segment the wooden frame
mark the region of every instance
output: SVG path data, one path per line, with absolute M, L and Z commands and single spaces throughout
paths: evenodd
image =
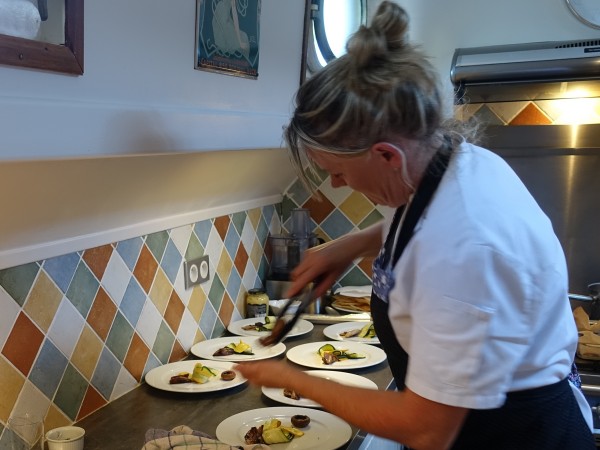
M 0 64 L 43 70 L 75 75 L 82 75 L 84 71 L 84 0 L 65 0 L 65 45 L 59 45 L 0 34 Z

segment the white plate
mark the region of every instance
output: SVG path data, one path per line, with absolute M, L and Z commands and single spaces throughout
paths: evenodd
M 309 416 L 311 420 L 309 425 L 301 430 L 305 433 L 302 437 L 297 437 L 288 443 L 272 444 L 272 449 L 283 450 L 335 450 L 348 442 L 352 435 L 352 429 L 345 421 L 329 413 L 315 409 L 292 407 L 275 407 L 271 408 L 264 408 L 241 412 L 226 419 L 219 424 L 216 430 L 216 436 L 218 440 L 230 445 L 245 445 L 244 436 L 250 428 L 254 426 L 258 427 L 268 420 L 274 418 L 281 420 L 283 425 L 291 426 L 291 417 L 297 414 Z
M 240 374 L 236 372 L 236 377 L 230 381 L 225 381 L 220 378 L 221 371 L 229 370 L 233 370 L 234 363 L 223 361 L 195 360 L 187 360 L 167 364 L 155 368 L 146 373 L 145 380 L 147 384 L 158 389 L 174 392 L 193 393 L 211 392 L 228 389 L 245 383 L 246 379 Z M 199 362 L 210 368 L 216 369 L 218 373 L 216 377 L 212 377 L 208 382 L 203 384 L 193 383 L 169 384 L 170 378 L 182 372 L 188 372 L 192 374 L 195 364 Z
M 347 286 L 341 287 L 333 293 L 343 295 L 350 297 L 367 297 L 371 296 L 372 290 L 372 285 L 365 285 L 363 286 Z
M 324 370 L 311 370 L 304 372 L 310 375 L 334 381 L 345 385 L 377 390 L 378 386 L 374 382 L 363 376 L 345 372 Z M 268 398 L 281 403 L 302 407 L 306 407 L 321 408 L 320 404 L 308 398 L 301 398 L 298 400 L 294 400 L 283 395 L 283 389 L 279 388 L 273 388 L 263 387 L 262 391 Z
M 324 335 L 329 338 L 334 340 L 341 341 L 345 341 L 358 342 L 368 344 L 381 344 L 377 336 L 370 338 L 364 338 L 356 336 L 348 338 L 340 336 L 340 334 L 347 331 L 361 328 L 369 322 L 358 322 L 346 322 L 334 324 L 327 327 L 323 330 Z
M 289 350 L 286 355 L 289 360 L 297 364 L 317 369 L 342 370 L 355 369 L 369 367 L 380 363 L 386 360 L 386 355 L 383 350 L 375 346 L 361 343 L 345 341 L 341 343 L 338 341 L 324 341 L 299 345 Z M 364 354 L 366 358 L 358 359 L 350 359 L 336 362 L 330 365 L 324 364 L 320 356 L 317 352 L 319 348 L 326 344 L 331 344 L 337 349 L 342 349 L 353 352 Z
M 273 346 L 267 347 L 262 346 L 258 341 L 260 337 L 247 337 L 241 338 L 237 336 L 232 336 L 228 337 L 224 337 L 202 341 L 192 346 L 191 351 L 196 357 L 220 361 L 233 361 L 237 362 L 241 361 L 260 360 L 275 357 L 284 353 L 287 347 L 281 342 Z M 234 354 L 226 356 L 212 356 L 217 350 L 226 346 L 231 343 L 239 343 L 240 340 L 250 345 L 254 354 L 252 355 Z
M 260 322 L 264 323 L 264 318 L 250 318 L 232 322 L 228 327 L 228 331 L 239 336 L 265 336 L 270 334 L 270 331 L 244 330 L 242 327 Z M 313 330 L 314 326 L 311 322 L 300 318 L 286 337 L 294 337 L 306 334 Z M 277 319 L 273 316 L 269 316 L 271 321 Z

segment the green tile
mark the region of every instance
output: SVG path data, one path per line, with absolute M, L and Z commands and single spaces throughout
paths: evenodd
M 164 364 L 168 363 L 171 352 L 175 338 L 173 334 L 170 330 L 166 322 L 162 321 L 155 341 L 152 350 L 158 359 Z
M 54 403 L 72 420 L 74 421 L 82 403 L 88 386 L 88 384 L 82 375 L 69 363 L 66 370 L 54 399 Z
M 106 341 L 106 344 L 121 363 L 123 362 L 127 353 L 134 331 L 133 327 L 129 323 L 121 312 L 119 310 L 116 315 Z
M 216 273 L 214 278 L 208 295 L 208 299 L 213 306 L 215 311 L 219 311 L 223 298 L 225 291 L 225 287 L 218 273 Z
M 185 253 L 185 259 L 187 260 L 194 259 L 203 255 L 204 255 L 204 249 L 198 238 L 195 233 L 192 233 Z
M 157 261 L 160 262 L 165 249 L 168 242 L 169 237 L 167 231 L 162 231 L 157 233 L 149 234 L 146 239 L 146 244 L 155 257 Z
M 383 215 L 376 209 L 375 209 L 368 215 L 363 220 L 359 225 L 358 223 L 358 228 L 362 230 L 382 220 L 383 219 Z
M 99 283 L 85 263 L 80 262 L 74 275 L 66 295 L 83 317 L 86 318 L 94 299 L 99 288 Z
M 22 307 L 31 288 L 39 270 L 39 265 L 36 263 L 29 263 L 22 265 L 5 269 L 0 271 L 0 284 L 13 299 Z
M 239 212 L 232 214 L 231 220 L 239 234 L 241 235 L 246 220 L 247 214 L 245 211 L 243 212 Z
M 372 283 L 371 279 L 357 266 L 353 266 L 345 275 L 343 275 L 339 281 L 340 286 L 359 286 L 368 285 Z
M 221 337 L 225 334 L 225 330 L 226 328 L 223 323 L 217 315 L 217 319 L 212 333 L 211 338 L 216 338 Z

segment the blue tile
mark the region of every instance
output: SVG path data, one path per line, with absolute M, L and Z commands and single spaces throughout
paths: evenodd
M 178 272 L 182 261 L 182 257 L 178 250 L 173 241 L 169 239 L 169 241 L 165 250 L 163 258 L 161 262 L 161 266 L 171 283 L 174 284 Z
M 131 277 L 123 298 L 120 305 L 120 309 L 123 314 L 134 327 L 136 326 L 147 298 L 145 293 L 139 284 L 135 277 Z
M 43 268 L 49 276 L 57 285 L 63 293 L 66 293 L 68 289 L 80 259 L 80 255 L 76 253 L 71 253 L 66 255 L 48 259 L 43 263 Z
M 194 230 L 201 244 L 206 247 L 208 240 L 211 229 L 212 231 L 213 224 L 212 220 L 208 219 L 195 223 Z
M 109 400 L 118 376 L 121 366 L 121 364 L 108 348 L 104 347 L 100 357 L 94 374 L 91 381 L 92 385 L 100 392 L 106 400 Z
M 237 297 L 240 290 L 242 280 L 237 269 L 234 265 L 226 285 L 226 290 L 229 295 L 229 297 L 235 301 Z
M 158 331 L 156 339 L 153 346 L 152 351 L 163 364 L 168 363 L 171 352 L 175 338 L 169 327 L 166 322 L 162 321 Z
M 200 328 L 204 335 L 207 339 L 212 338 L 212 332 L 215 326 L 215 323 L 217 319 L 217 314 L 213 306 L 210 302 L 206 302 L 200 319 Z
M 143 243 L 143 239 L 139 237 L 134 238 L 118 242 L 116 249 L 119 254 L 129 269 L 133 271 L 141 250 Z
M 99 287 L 99 283 L 86 264 L 82 263 L 78 265 L 71 283 L 66 293 L 66 296 L 72 303 L 84 318 L 86 318 L 97 292 Z
M 146 362 L 146 364 L 143 370 L 143 377 L 151 370 L 162 365 L 162 364 L 155 355 L 151 352 Z
M 129 323 L 121 312 L 119 310 L 115 317 L 109 333 L 106 340 L 106 344 L 107 346 L 117 358 L 121 362 L 123 362 L 127 353 L 134 331 L 133 327 Z
M 336 209 L 321 223 L 321 227 L 332 239 L 336 239 L 346 234 L 354 229 L 354 225 L 338 210 Z
M 266 224 L 270 224 L 274 215 L 276 211 L 274 205 L 267 205 L 262 208 L 262 216 L 263 216 L 266 223 Z
M 238 249 L 240 240 L 240 236 L 236 230 L 235 227 L 230 225 L 226 234 L 224 242 L 225 247 L 232 260 L 234 259 Z
M 6 291 L 20 306 L 24 305 L 25 301 L 39 271 L 39 265 L 35 263 L 31 263 L 22 265 L 2 270 L 0 270 L 0 284 Z
M 57 349 L 49 339 L 45 339 L 41 349 L 29 376 L 30 381 L 50 399 L 53 399 L 68 362 L 67 358 Z

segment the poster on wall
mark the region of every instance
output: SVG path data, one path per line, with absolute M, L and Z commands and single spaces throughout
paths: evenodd
M 196 42 L 195 69 L 217 72 L 237 76 L 256 79 L 258 75 L 259 51 L 259 29 L 261 0 L 196 0 Z

